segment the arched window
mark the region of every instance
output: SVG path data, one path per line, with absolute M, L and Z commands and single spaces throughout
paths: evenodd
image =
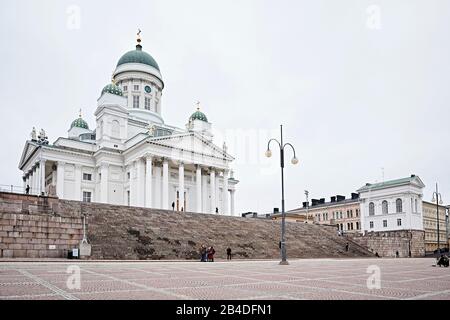
M 400 198 L 396 200 L 396 211 L 397 213 L 401 213 L 403 211 L 402 208 L 402 201 Z
M 370 203 L 369 204 L 369 216 L 371 216 L 375 215 L 375 206 L 373 202 L 372 202 Z
M 112 123 L 112 131 L 111 133 L 113 138 L 120 138 L 120 125 L 118 121 L 117 120 L 113 120 Z
M 385 199 L 382 203 L 382 213 L 384 214 L 388 214 L 388 203 Z

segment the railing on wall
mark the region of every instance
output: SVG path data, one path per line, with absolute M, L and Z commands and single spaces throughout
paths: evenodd
M 23 186 L 5 185 L 0 184 L 0 192 L 13 193 L 21 194 L 25 194 L 27 193 L 25 188 Z M 28 194 L 33 195 L 39 195 L 39 190 L 32 190 L 34 189 L 30 187 Z

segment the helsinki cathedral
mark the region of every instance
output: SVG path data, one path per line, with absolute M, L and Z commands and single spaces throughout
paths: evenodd
M 159 66 L 153 57 L 143 50 L 139 34 L 136 49 L 125 53 L 119 60 L 113 74 L 112 82 L 104 87 L 98 100 L 95 112 L 96 122 L 93 128 L 80 116 L 71 123 L 67 137 L 60 137 L 53 144 L 49 143 L 44 130 L 37 133 L 33 127 L 30 140 L 26 142 L 18 167 L 23 173 L 23 185 L 31 194 L 48 195 L 70 200 L 183 211 L 227 215 L 234 215 L 234 196 L 237 183 L 230 166 L 234 158 L 228 154 L 226 144 L 221 147 L 214 145 L 211 124 L 199 107 L 190 117 L 184 129 L 166 124 L 163 119 L 161 98 L 164 85 Z

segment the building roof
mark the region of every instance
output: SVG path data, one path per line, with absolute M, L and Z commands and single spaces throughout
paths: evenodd
M 144 51 L 142 51 L 142 47 L 139 43 L 136 47 L 136 50 L 133 50 L 126 53 L 121 57 L 117 64 L 117 67 L 124 64 L 131 63 L 138 63 L 147 65 L 153 67 L 159 71 L 160 71 L 158 64 L 152 56 Z
M 346 199 L 344 200 L 332 202 L 328 202 L 321 204 L 317 204 L 313 206 L 309 206 L 308 210 L 313 210 L 317 208 L 322 208 L 338 206 L 355 203 L 359 203 L 359 199 Z M 306 208 L 302 207 L 300 207 L 295 209 L 287 211 L 287 213 L 295 213 L 301 211 L 306 211 Z
M 390 187 L 408 184 L 412 183 L 414 181 L 418 180 L 419 185 L 424 186 L 423 182 L 421 181 L 419 177 L 415 175 L 411 175 L 410 177 L 392 180 L 387 181 L 379 183 L 376 183 L 372 184 L 368 183 L 364 186 L 357 190 L 357 192 L 363 192 L 376 190 L 381 189 L 388 187 Z
M 81 114 L 78 118 L 73 121 L 70 128 L 79 127 L 77 128 L 89 129 L 88 125 L 86 121 L 82 119 Z
M 196 120 L 202 120 L 200 121 L 208 122 L 208 120 L 205 114 L 198 109 L 197 110 L 197 111 L 192 114 L 190 118 L 191 121 Z
M 121 88 L 113 83 L 107 85 L 103 88 L 102 93 L 103 95 L 106 92 L 112 94 L 120 96 L 123 96 L 123 92 L 122 92 Z

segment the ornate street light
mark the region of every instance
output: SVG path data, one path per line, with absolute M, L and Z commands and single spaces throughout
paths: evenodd
M 294 155 L 291 161 L 291 163 L 295 165 L 300 161 L 297 159 L 294 147 L 289 143 L 283 143 L 283 127 L 281 124 L 281 142 L 275 139 L 271 139 L 269 140 L 266 153 L 265 154 L 269 159 L 272 155 L 272 151 L 270 149 L 270 144 L 273 140 L 277 143 L 280 149 L 280 162 L 281 172 L 282 194 L 282 219 L 281 242 L 281 260 L 280 265 L 288 265 L 286 254 L 285 239 L 285 210 L 284 187 L 284 150 L 287 145 L 292 148 Z
M 440 235 L 439 216 L 439 204 L 442 205 L 443 203 L 441 194 L 438 191 L 438 185 L 436 182 L 436 191 L 433 192 L 433 195 L 432 202 L 436 202 L 437 218 L 437 249 L 439 255 L 440 253 Z

